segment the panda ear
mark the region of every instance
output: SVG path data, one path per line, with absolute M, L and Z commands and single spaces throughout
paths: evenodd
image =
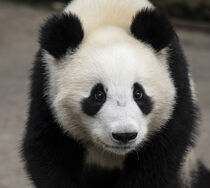
M 133 20 L 133 21 L 130 28 L 131 32 L 137 39 L 142 41 L 150 45 L 151 46 L 158 52 L 162 49 L 168 46 L 172 40 L 175 32 L 174 32 L 172 24 L 170 22 L 165 15 L 161 14 L 158 10 L 154 9 L 144 9 L 137 13 Z
M 80 21 L 75 15 L 69 14 L 59 14 L 61 15 L 56 15 L 49 19 L 46 23 L 41 29 L 40 38 L 40 42 L 41 48 L 45 50 L 51 54 L 53 56 L 58 59 L 65 55 L 68 49 L 74 50 L 81 42 L 83 38 L 84 34 Z

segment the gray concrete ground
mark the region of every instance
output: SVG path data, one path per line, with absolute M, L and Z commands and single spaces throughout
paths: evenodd
M 35 53 L 38 48 L 37 38 L 38 34 L 39 26 L 50 13 L 44 11 L 40 11 L 27 7 L 0 2 L 0 100 L 0 172 L 0 188 L 27 188 L 31 186 L 25 175 L 19 154 L 18 152 L 21 139 L 23 134 L 26 117 L 27 107 L 27 98 L 29 79 L 28 80 L 31 65 Z M 202 121 L 201 136 L 198 140 L 198 145 L 197 149 L 199 157 L 210 167 L 210 99 L 210 35 L 200 32 L 182 30 L 178 30 L 179 35 L 184 46 L 185 51 L 191 67 L 197 90 L 199 102 L 202 112 Z

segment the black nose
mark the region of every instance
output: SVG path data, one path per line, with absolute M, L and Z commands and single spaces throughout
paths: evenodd
M 127 142 L 136 138 L 137 136 L 137 132 L 133 132 L 129 133 L 112 133 L 112 135 L 114 139 L 123 143 L 127 143 Z

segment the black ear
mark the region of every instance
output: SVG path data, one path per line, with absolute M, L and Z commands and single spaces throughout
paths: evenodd
M 170 22 L 165 15 L 161 14 L 158 10 L 154 9 L 144 9 L 137 13 L 133 20 L 133 21 L 130 28 L 131 32 L 137 39 L 142 41 L 152 46 L 157 52 L 164 48 L 168 46 L 173 38 L 174 34 L 173 26 L 172 26 Z
M 41 48 L 46 50 L 47 51 L 53 56 L 58 59 L 59 58 L 65 55 L 68 49 L 74 50 L 81 42 L 83 38 L 84 34 L 80 21 L 75 15 L 69 14 L 59 14 L 61 15 L 56 15 L 49 19 L 46 23 L 41 29 L 40 38 L 40 42 Z

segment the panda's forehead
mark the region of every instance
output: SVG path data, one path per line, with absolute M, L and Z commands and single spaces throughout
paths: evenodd
M 127 33 L 119 28 L 113 27 L 109 27 L 94 33 L 90 36 L 86 38 L 84 42 L 80 47 L 78 51 L 73 57 L 73 63 L 75 67 L 78 67 L 85 72 L 87 77 L 94 77 L 98 79 L 98 82 L 105 82 L 109 85 L 130 85 L 138 79 L 146 74 L 148 70 L 148 66 L 152 66 L 150 64 L 158 63 L 157 59 L 153 52 L 149 47 L 142 43 L 136 40 Z

